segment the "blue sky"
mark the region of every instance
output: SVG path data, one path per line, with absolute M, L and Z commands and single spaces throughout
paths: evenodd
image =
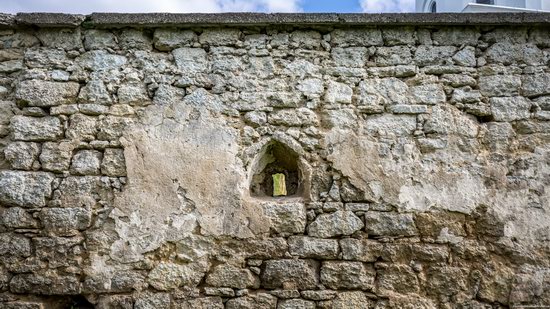
M 0 0 L 0 11 L 5 13 L 28 12 L 58 12 L 88 14 L 92 12 L 126 12 L 130 13 L 143 12 L 161 12 L 184 13 L 202 12 L 206 13 L 229 12 L 344 12 L 356 13 L 365 12 L 370 13 L 393 12 L 405 12 L 414 10 L 414 0 Z

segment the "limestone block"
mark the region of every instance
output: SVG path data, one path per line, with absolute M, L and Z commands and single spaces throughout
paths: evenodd
M 389 109 L 392 113 L 397 114 L 423 114 L 428 112 L 428 107 L 425 105 L 391 105 Z
M 366 296 L 364 292 L 358 291 L 350 291 L 348 292 L 344 292 L 338 293 L 336 297 L 332 302 L 331 308 L 335 309 L 358 308 L 370 308 L 375 306 Z
M 303 93 L 306 97 L 311 98 L 316 98 L 320 97 L 324 90 L 323 82 L 321 79 L 313 78 L 308 78 L 299 81 L 297 86 L 296 88 Z
M 126 29 L 122 31 L 119 36 L 119 43 L 121 48 L 123 49 L 152 50 L 152 41 L 150 37 L 146 33 L 140 29 L 133 29 L 129 28 L 131 29 Z
M 364 224 L 360 218 L 350 211 L 337 211 L 333 213 L 320 215 L 308 226 L 308 235 L 313 237 L 326 238 L 342 235 L 350 235 L 363 228 Z
M 409 213 L 376 212 L 370 211 L 365 214 L 365 224 L 366 230 L 369 235 L 380 236 L 413 236 L 417 234 L 417 230 L 414 221 L 413 215 Z
M 342 109 L 331 110 L 327 110 L 322 114 L 322 118 L 321 123 L 326 127 L 330 128 L 334 127 L 343 128 L 355 128 L 357 125 L 358 117 L 355 113 L 353 109 L 348 109 L 340 108 Z
M 455 267 L 449 266 L 432 266 L 427 271 L 427 281 L 428 295 L 455 295 L 461 292 L 467 291 L 469 286 L 468 276 L 469 272 L 468 268 Z
M 524 96 L 531 97 L 550 94 L 550 73 L 541 73 L 543 74 L 526 75 L 522 76 L 522 93 Z
M 110 70 L 117 69 L 127 64 L 127 58 L 119 55 L 111 54 L 104 50 L 93 50 L 85 53 L 80 56 L 76 59 L 76 63 L 86 69 L 94 71 L 105 71 Z
M 409 93 L 409 87 L 402 80 L 392 77 L 388 78 L 382 78 L 368 79 L 359 83 L 359 91 L 358 100 L 360 104 L 367 104 L 371 105 L 376 104 L 408 104 L 410 100 Z
M 118 101 L 119 104 L 125 104 L 141 106 L 148 105 L 151 101 L 148 95 L 144 85 L 140 83 L 127 83 L 120 86 L 117 91 Z
M 89 29 L 84 32 L 84 48 L 87 50 L 100 49 L 104 49 L 109 48 L 116 49 L 118 46 L 116 36 L 111 32 L 107 30 Z
M 531 102 L 523 97 L 517 96 L 515 97 L 495 97 L 490 99 L 490 103 L 491 109 L 493 116 L 496 121 L 512 121 L 519 120 L 528 119 L 530 115 Z
M 384 265 L 376 272 L 378 273 L 377 280 L 377 292 L 381 295 L 390 295 L 393 293 L 399 293 L 403 294 L 412 293 L 418 293 L 419 289 L 419 281 L 413 269 L 409 265 L 399 264 L 393 264 L 389 265 Z
M 49 171 L 56 172 L 60 172 L 67 171 L 69 168 L 72 156 L 72 153 L 74 148 L 74 144 L 70 142 L 62 142 L 58 143 L 54 142 L 45 142 L 42 147 L 42 151 L 40 155 L 40 162 L 44 170 Z
M 83 247 L 84 238 L 78 235 L 73 237 L 57 236 L 49 236 L 33 237 L 32 241 L 35 256 L 41 261 L 47 262 L 49 267 L 53 269 L 61 267 L 68 267 L 72 265 L 80 265 L 80 257 Z
M 226 29 L 205 29 L 199 37 L 199 43 L 209 45 L 215 46 L 228 45 L 232 45 L 236 44 L 239 40 L 241 35 L 241 31 L 237 29 L 224 28 Z
M 416 50 L 414 57 L 415 63 L 420 66 L 432 65 L 443 64 L 447 60 L 451 58 L 456 52 L 457 48 L 453 46 L 432 46 L 420 45 Z
M 148 283 L 156 289 L 162 291 L 175 289 L 181 286 L 193 287 L 199 284 L 206 271 L 206 267 L 201 263 L 179 264 L 168 262 L 160 262 L 149 274 L 147 280 Z
M 392 47 L 377 47 L 376 53 L 374 57 L 374 61 L 376 65 L 383 66 L 404 65 L 412 63 L 412 55 L 409 47 L 405 46 L 394 46 Z
M 337 46 L 374 46 L 383 45 L 383 41 L 381 31 L 377 29 L 371 28 L 367 28 L 365 29 L 336 29 L 331 32 L 331 43 Z
M 42 48 L 30 49 L 25 50 L 24 57 L 24 61 L 26 65 L 30 68 L 49 68 L 53 67 L 58 68 L 65 68 L 72 64 L 72 60 L 67 57 L 67 53 L 63 49 L 40 47 Z
M 449 27 L 444 27 L 437 29 L 439 30 L 432 33 L 434 44 L 439 45 L 453 45 L 460 46 L 465 45 L 476 46 L 481 35 L 479 31 L 475 28 Z
M 135 309 L 170 309 L 171 300 L 169 293 L 147 293 L 136 299 L 134 306 Z
M 351 103 L 353 92 L 352 88 L 346 84 L 332 81 L 330 81 L 327 86 L 326 92 L 324 96 L 324 100 L 328 103 L 340 103 L 347 104 Z
M 257 111 L 250 111 L 245 114 L 244 118 L 247 124 L 252 125 L 250 126 L 256 127 L 264 125 L 267 121 L 267 116 L 265 112 Z
M 159 28 L 155 30 L 153 40 L 155 48 L 161 51 L 168 51 L 191 44 L 197 41 L 197 35 L 193 31 L 189 30 L 179 30 Z
M 232 265 L 228 264 L 222 264 L 215 267 L 206 278 L 206 283 L 209 285 L 219 287 L 228 287 L 241 289 L 250 288 L 256 289 L 259 288 L 260 284 L 259 278 L 253 274 L 250 270 L 236 267 Z
M 0 256 L 6 256 L 27 257 L 31 255 L 32 251 L 32 246 L 29 238 L 19 234 L 11 233 L 0 233 Z
M 71 172 L 80 175 L 100 175 L 100 168 L 102 157 L 102 153 L 98 151 L 94 150 L 80 150 L 74 155 L 71 166 Z
M 44 208 L 40 213 L 39 217 L 46 231 L 67 235 L 73 234 L 74 230 L 85 230 L 91 225 L 91 211 L 83 208 Z
M 185 89 L 180 88 L 171 86 L 166 84 L 161 84 L 154 94 L 153 102 L 154 104 L 163 105 L 177 104 L 176 102 L 182 101 L 185 95 Z
M 452 58 L 455 64 L 462 66 L 465 66 L 472 67 L 476 66 L 477 62 L 475 54 L 475 48 L 470 46 L 466 46 L 466 47 L 458 51 Z
M 81 32 L 80 28 L 70 29 L 59 29 L 55 28 L 42 28 L 36 33 L 36 37 L 39 39 L 43 46 L 54 48 L 61 48 L 67 50 L 79 49 L 83 47 L 82 46 Z
M 329 300 L 334 298 L 337 296 L 337 292 L 333 290 L 309 290 L 304 291 L 301 291 L 301 296 L 306 299 L 311 300 L 319 301 L 322 300 Z
M 281 202 L 283 203 L 272 202 L 267 203 L 262 203 L 262 208 L 266 217 L 269 219 L 271 229 L 276 233 L 286 235 L 297 233 L 303 233 L 306 225 L 306 212 L 305 205 L 301 203 Z
M 45 141 L 59 139 L 63 134 L 63 128 L 60 119 L 56 117 L 41 117 L 41 118 L 22 116 L 18 115 L 13 117 L 10 125 L 14 140 L 31 141 Z
M 302 258 L 325 259 L 336 259 L 339 252 L 339 248 L 338 241 L 333 239 L 322 239 L 304 236 L 291 236 L 288 240 L 289 250 L 290 254 Z
M 0 223 L 9 228 L 34 228 L 38 227 L 38 222 L 33 218 L 31 214 L 24 209 L 19 207 L 10 207 L 0 212 Z
M 103 81 L 99 79 L 92 79 L 82 87 L 79 93 L 78 97 L 78 101 L 84 103 L 92 103 L 109 105 L 112 104 L 112 99 Z
M 32 170 L 33 166 L 37 159 L 40 152 L 40 146 L 38 143 L 28 142 L 13 142 L 8 145 L 4 150 L 4 155 L 6 159 L 10 164 L 11 168 L 15 169 L 28 170 Z
M 363 47 L 352 47 L 344 48 L 336 47 L 331 49 L 331 57 L 334 62 L 335 66 L 351 67 L 360 68 L 364 67 L 368 58 L 368 52 L 367 48 Z
M 402 308 L 406 307 L 427 309 L 434 309 L 439 308 L 434 301 L 429 298 L 425 298 L 414 294 L 407 295 L 393 294 L 388 300 L 385 305 L 389 308 Z
M 369 290 L 374 290 L 374 285 L 375 273 L 374 269 L 361 262 L 335 261 L 326 261 L 322 263 L 320 274 L 320 280 L 322 284 L 331 289 L 346 289 Z
M 321 34 L 316 31 L 297 30 L 299 31 L 293 31 L 290 35 L 290 46 L 297 48 L 310 49 L 316 49 L 320 47 L 321 41 Z
M 414 115 L 398 115 L 386 114 L 388 115 L 372 116 L 367 118 L 366 123 L 366 130 L 371 133 L 383 135 L 391 135 L 402 136 L 412 134 L 416 128 L 416 119 Z
M 315 309 L 316 307 L 315 303 L 316 302 L 299 299 L 288 299 L 278 302 L 278 304 L 277 309 Z
M 180 306 L 176 305 L 176 308 L 187 309 L 224 309 L 224 304 L 221 297 L 201 297 L 199 298 L 184 300 Z M 233 291 L 232 289 L 229 290 Z
M 239 297 L 228 300 L 225 307 L 227 309 L 242 309 L 247 308 L 270 309 L 275 309 L 277 305 L 277 299 L 276 297 L 266 293 L 259 293 L 248 296 Z
M 487 62 L 508 65 L 515 63 L 524 63 L 530 65 L 539 65 L 543 63 L 544 55 L 542 51 L 536 46 L 532 44 L 515 44 L 507 42 L 497 42 L 489 47 L 486 52 Z
M 97 118 L 80 114 L 75 114 L 70 116 L 69 121 L 69 126 L 66 133 L 67 137 L 74 140 L 89 141 L 94 140 L 98 130 Z
M 78 107 L 79 110 L 82 114 L 95 116 L 108 113 L 109 109 L 109 107 L 104 105 L 96 104 L 79 104 Z
M 3 73 L 11 73 L 19 71 L 23 69 L 23 61 L 21 60 L 10 60 L 6 61 L 0 62 L 0 72 Z
M 265 268 L 261 275 L 262 286 L 269 289 L 278 288 L 304 290 L 316 288 L 318 283 L 316 272 L 317 267 L 315 262 L 310 260 L 280 259 L 282 260 L 271 260 L 265 261 Z
M 99 120 L 98 125 L 98 129 L 97 138 L 101 140 L 114 140 L 120 137 L 127 126 L 132 123 L 132 120 L 128 118 L 115 116 L 108 116 Z
M 109 176 L 126 176 L 126 168 L 124 154 L 124 150 L 115 148 L 107 148 L 104 152 L 103 159 L 101 165 L 101 170 L 102 174 Z
M 418 104 L 426 104 L 433 105 L 443 103 L 445 102 L 446 98 L 445 92 L 440 84 L 425 84 L 423 85 L 414 86 L 410 88 L 412 97 L 414 101 Z
M 74 103 L 80 87 L 78 83 L 74 82 L 56 82 L 36 80 L 26 80 L 18 83 L 16 91 L 16 99 L 19 101 L 24 102 L 31 106 L 47 107 L 65 104 Z
M 455 89 L 453 92 L 451 100 L 452 102 L 469 103 L 477 103 L 481 102 L 482 98 L 482 96 L 481 92 L 477 90 L 473 90 L 469 87 L 465 87 L 463 88 Z
M 45 305 L 46 305 L 44 302 L 40 301 L 36 302 L 32 301 L 15 301 L 17 302 L 12 302 L 2 303 L 4 309 L 46 309 Z
M 46 205 L 46 199 L 50 198 L 52 191 L 52 182 L 54 178 L 52 174 L 43 172 L 4 171 L 3 171 L 0 171 L 0 202 L 6 205 L 10 205 L 22 207 L 42 207 Z
M 187 74 L 192 74 L 201 73 L 206 71 L 208 67 L 207 54 L 205 50 L 201 48 L 196 48 L 182 47 L 172 51 L 178 69 Z
M 366 262 L 373 262 L 377 260 L 381 254 L 382 250 L 382 244 L 373 240 L 365 239 L 361 240 L 352 238 L 340 239 L 340 244 L 342 252 L 342 258 L 345 260 L 350 260 Z
M 415 31 L 413 27 L 385 27 L 381 29 L 385 45 L 414 45 L 416 42 L 416 35 Z
M 309 109 L 305 108 L 299 108 L 297 109 L 282 109 L 272 113 L 268 114 L 268 119 L 269 123 L 276 125 L 293 126 L 304 126 L 313 125 L 318 122 L 317 116 L 314 112 Z
M 508 96 L 517 95 L 518 92 L 521 85 L 521 80 L 519 76 L 515 75 L 491 75 L 489 76 L 481 76 L 479 79 L 479 88 L 482 94 L 486 96 Z
M 32 274 L 19 274 L 14 276 L 10 282 L 10 291 L 14 293 L 25 294 L 54 295 L 76 295 L 80 293 L 81 285 L 77 276 L 69 275 L 60 275 L 50 274 L 46 275 Z

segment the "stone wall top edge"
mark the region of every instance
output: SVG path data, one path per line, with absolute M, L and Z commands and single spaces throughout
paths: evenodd
M 180 14 L 170 13 L 95 13 L 88 15 L 82 15 L 58 13 L 18 13 L 14 15 L 0 13 L 0 27 L 14 28 L 27 26 L 46 27 L 76 27 L 80 26 L 92 28 L 121 27 L 159 27 L 214 26 L 255 26 L 278 25 L 308 26 L 313 25 L 336 26 L 348 26 L 407 25 L 431 26 L 448 25 L 550 25 L 550 13 L 440 13 L 436 14 L 422 13 L 408 13 L 400 14 L 394 13 L 372 14 L 346 13 L 222 13 L 215 14 L 199 13 Z

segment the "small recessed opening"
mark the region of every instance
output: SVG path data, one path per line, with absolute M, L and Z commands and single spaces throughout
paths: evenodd
M 257 165 L 257 169 L 253 174 L 250 186 L 250 191 L 252 196 L 261 197 L 283 197 L 300 195 L 303 191 L 301 180 L 302 175 L 300 171 L 298 154 L 287 146 L 280 142 L 276 141 L 272 141 L 263 148 Z

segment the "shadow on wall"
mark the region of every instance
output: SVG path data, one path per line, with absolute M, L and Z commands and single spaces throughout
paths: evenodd
M 304 197 L 306 192 L 307 183 L 308 183 L 305 171 L 305 164 L 297 153 L 285 144 L 276 140 L 272 140 L 263 146 L 256 158 L 250 183 L 250 196 L 260 198 Z M 285 194 L 276 193 L 274 189 L 274 183 L 278 178 L 285 182 L 282 185 L 286 190 Z M 280 174 L 284 175 L 284 177 L 276 177 Z

